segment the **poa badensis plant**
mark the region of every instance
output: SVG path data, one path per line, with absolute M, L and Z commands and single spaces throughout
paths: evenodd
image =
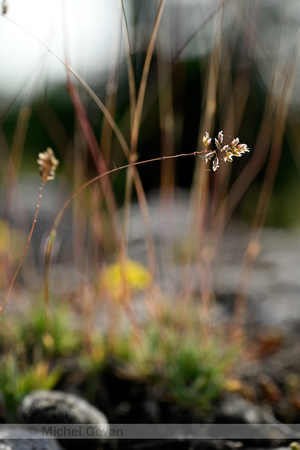
M 100 350 L 103 359 L 111 353 L 123 363 L 123 374 L 146 377 L 151 379 L 163 387 L 167 397 L 184 404 L 193 404 L 204 409 L 210 408 L 211 403 L 221 392 L 224 386 L 225 374 L 232 361 L 232 347 L 223 346 L 214 333 L 214 340 L 208 339 L 201 331 L 201 321 L 194 321 L 192 311 L 185 319 L 172 317 L 174 304 L 163 310 L 155 308 L 149 323 L 141 328 L 135 320 L 124 330 L 122 324 L 123 318 L 119 315 L 114 317 L 113 329 L 118 328 L 118 333 L 109 333 L 108 348 Z M 27 327 L 24 323 L 20 328 L 21 334 L 16 340 L 27 344 L 23 351 L 29 351 L 30 342 L 25 334 L 29 333 L 33 347 L 31 353 L 45 356 L 49 353 L 58 356 L 64 355 L 65 349 L 71 353 L 78 340 L 75 335 L 60 329 L 60 320 L 66 316 L 58 312 L 59 317 L 52 317 L 50 326 L 45 309 L 45 315 L 37 314 L 38 321 L 34 322 L 34 313 Z M 126 310 L 127 302 L 135 289 L 146 289 L 151 280 L 150 273 L 135 261 L 124 260 L 106 269 L 102 276 L 102 289 L 105 285 L 112 300 L 125 307 L 124 311 L 129 318 L 134 317 Z M 12 393 L 8 390 L 4 389 L 7 400 L 15 407 L 18 400 L 32 389 L 42 387 L 51 388 L 59 378 L 59 372 L 48 373 L 47 367 L 38 365 L 36 369 L 31 368 L 23 374 L 16 374 L 16 385 L 14 389 L 17 395 L 11 400 Z M 52 149 L 48 148 L 44 153 L 40 153 L 37 161 L 42 180 L 35 217 L 24 252 L 1 309 L 2 313 L 30 241 L 40 205 L 42 189 L 45 183 L 54 179 L 58 161 L 55 157 Z M 217 170 L 218 151 L 224 152 L 223 161 L 232 161 L 231 155 L 240 156 L 249 150 L 244 143 L 237 148 L 238 138 L 234 139 L 229 146 L 221 147 L 223 133 L 219 132 L 216 142 L 217 150 L 211 151 L 207 150 L 211 140 L 206 132 L 203 139 L 206 150 L 192 152 L 196 156 L 200 156 L 207 161 L 213 158 L 213 171 Z M 152 160 L 129 164 L 100 175 L 87 182 L 68 199 L 55 220 L 46 251 L 46 273 L 49 277 L 49 263 L 57 227 L 65 210 L 72 200 L 91 184 L 115 171 L 153 162 Z M 8 358 L 4 386 L 13 381 L 10 370 L 11 364 L 16 364 Z M 163 160 L 187 155 L 158 158 Z M 48 307 L 48 294 L 45 290 L 47 302 L 44 306 Z M 39 381 L 35 380 L 38 375 Z
M 225 162 L 232 162 L 234 157 L 241 157 L 244 153 L 249 152 L 246 144 L 239 144 L 239 139 L 237 138 L 233 139 L 230 143 L 222 146 L 224 137 L 223 135 L 223 131 L 220 131 L 215 139 L 216 150 L 206 150 L 204 157 L 206 163 L 212 159 L 212 168 L 214 172 L 219 168 L 219 164 L 220 158 L 219 154 L 221 155 L 221 159 Z M 208 148 L 211 142 L 211 139 L 207 131 L 204 136 L 202 141 L 206 148 Z
M 43 320 L 35 321 L 33 312 L 26 330 L 33 329 L 32 352 L 42 354 L 46 361 L 78 350 L 85 358 L 85 367 L 101 367 L 107 357 L 113 355 L 118 361 L 118 369 L 124 376 L 145 377 L 159 384 L 167 397 L 187 404 L 194 403 L 201 407 L 208 407 L 220 393 L 234 361 L 237 339 L 243 338 L 243 327 L 251 269 L 259 252 L 259 235 L 264 222 L 280 157 L 290 95 L 295 75 L 292 64 L 285 65 L 281 73 L 285 85 L 278 100 L 275 82 L 270 87 L 258 131 L 253 129 L 253 121 L 246 120 L 247 105 L 253 97 L 251 72 L 245 72 L 245 52 L 237 45 L 235 54 L 224 37 L 226 1 L 211 15 L 215 31 L 213 35 L 210 55 L 200 64 L 206 66 L 198 86 L 193 86 L 193 96 L 198 102 L 183 112 L 182 97 L 176 98 L 183 83 L 176 83 L 176 68 L 181 54 L 170 59 L 161 57 L 163 45 L 160 29 L 167 1 L 161 0 L 157 8 L 145 53 L 140 77 L 136 77 L 132 36 L 124 4 L 120 2 L 124 33 L 123 41 L 128 73 L 128 104 L 125 113 L 118 111 L 118 88 L 121 84 L 119 60 L 109 75 L 109 87 L 103 100 L 72 66 L 41 41 L 40 45 L 65 67 L 69 96 L 75 115 L 74 132 L 70 139 L 56 139 L 55 153 L 50 149 L 40 153 L 38 159 L 41 181 L 36 212 L 25 249 L 1 307 L 3 328 L 7 319 L 3 312 L 30 242 L 33 238 L 44 185 L 53 180 L 59 159 L 72 180 L 72 195 L 65 200 L 55 219 L 46 244 L 44 258 L 44 304 L 47 311 Z M 176 298 L 170 300 L 160 284 L 158 259 L 151 228 L 151 220 L 146 195 L 139 170 L 147 166 L 153 175 L 160 163 L 161 189 L 161 205 L 166 209 L 175 197 L 176 177 L 176 162 L 195 162 L 190 192 L 190 220 L 188 230 L 182 230 L 182 241 L 185 246 L 185 276 L 189 279 L 189 262 L 198 262 L 201 291 L 197 299 L 189 284 L 176 292 Z M 224 230 L 253 180 L 268 160 L 269 151 L 270 157 L 257 204 L 253 226 L 245 254 L 238 294 L 231 325 L 232 340 L 227 328 L 213 323 L 211 312 L 214 301 L 213 270 Z M 72 208 L 73 266 L 86 275 L 84 283 L 75 292 L 56 298 L 56 282 L 52 273 L 51 256 L 54 265 L 56 256 L 53 251 L 61 232 L 59 226 L 64 223 L 65 213 Z M 144 223 L 146 264 L 132 260 L 129 247 L 130 214 L 133 192 L 137 197 Z M 75 315 L 79 323 L 80 342 L 70 333 L 66 343 L 62 338 L 59 316 L 54 313 L 60 301 Z M 144 153 L 152 134 L 160 135 L 160 155 L 152 157 Z M 194 122 L 198 123 L 192 146 L 182 130 Z M 144 320 L 140 320 L 135 307 L 136 299 L 140 294 L 146 310 Z M 250 44 L 245 33 L 245 22 L 237 21 L 237 27 L 246 44 Z M 109 318 L 100 330 L 95 320 L 99 312 Z M 46 114 L 45 126 L 52 130 L 49 134 L 53 137 L 58 126 L 51 128 L 50 114 Z M 100 134 L 92 128 L 98 112 L 101 125 Z M 155 107 L 158 111 L 158 120 L 146 120 Z M 239 158 L 250 151 L 236 136 L 249 143 L 251 158 Z M 96 108 L 95 118 L 90 115 L 88 98 Z M 234 54 L 237 59 L 237 73 L 232 72 L 231 64 Z M 66 135 L 61 122 L 57 120 L 62 136 Z M 24 330 L 17 335 L 27 337 L 31 334 Z M 118 183 L 122 185 L 117 195 L 114 191 Z M 13 25 L 9 16 L 0 17 Z M 123 203 L 123 214 L 118 210 L 118 204 Z M 15 141 L 25 143 L 24 135 Z M 23 154 L 21 143 L 16 154 Z M 276 66 L 270 79 L 275 80 Z M 154 63 L 158 74 L 152 74 Z M 37 305 L 32 299 L 32 310 Z M 186 78 L 187 87 L 192 83 Z M 64 266 L 61 271 L 67 277 Z

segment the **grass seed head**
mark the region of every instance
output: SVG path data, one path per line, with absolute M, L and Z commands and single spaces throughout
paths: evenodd
M 40 152 L 38 156 L 37 162 L 39 167 L 40 174 L 42 178 L 43 183 L 45 183 L 49 181 L 54 180 L 55 176 L 55 171 L 59 163 L 59 162 L 55 157 L 53 151 L 50 147 L 48 147 L 45 152 Z
M 206 148 L 204 151 L 204 156 L 202 156 L 206 163 L 210 160 L 212 160 L 212 170 L 215 172 L 219 168 L 221 159 L 224 162 L 233 162 L 233 156 L 237 157 L 241 157 L 245 153 L 250 151 L 246 144 L 240 144 L 238 137 L 233 139 L 229 145 L 228 144 L 224 145 L 223 142 L 224 138 L 223 131 L 220 131 L 217 138 L 215 138 L 215 143 L 216 149 L 208 150 L 208 146 L 209 146 L 211 142 L 211 138 L 207 132 L 204 135 L 202 141 Z

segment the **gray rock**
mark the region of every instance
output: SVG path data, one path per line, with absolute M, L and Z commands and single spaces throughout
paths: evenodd
M 79 428 L 84 431 L 79 440 L 76 434 L 71 434 L 70 439 L 66 439 L 66 435 L 59 435 L 54 434 L 58 439 L 64 448 L 81 448 L 86 443 L 90 449 L 101 447 L 104 437 L 109 431 L 109 426 L 105 415 L 96 408 L 83 399 L 75 395 L 57 391 L 49 391 L 39 390 L 32 393 L 25 397 L 19 406 L 18 411 L 18 418 L 21 423 L 40 424 L 62 424 L 69 425 L 72 430 L 77 428 L 73 426 L 79 424 L 89 425 L 89 435 L 87 436 L 88 442 L 81 438 L 85 436 L 85 427 Z M 101 433 L 98 432 L 101 428 Z
M 263 450 L 265 442 L 269 442 L 267 446 L 271 446 L 272 448 L 284 446 L 295 434 L 289 426 L 281 423 L 274 417 L 272 413 L 267 410 L 260 408 L 251 402 L 236 394 L 231 394 L 229 395 L 225 395 L 220 401 L 215 419 L 217 423 L 226 424 L 245 424 L 249 425 L 248 430 L 251 430 L 251 434 L 244 439 L 240 439 L 246 444 L 255 442 L 255 447 L 259 447 Z M 262 429 L 259 424 L 265 424 L 262 436 Z
M 0 429 L 0 450 L 61 450 L 61 448 L 56 440 L 52 438 L 48 439 L 43 438 L 41 433 L 37 433 L 34 439 L 26 436 L 28 436 L 26 428 L 15 426 L 11 427 L 11 426 L 2 425 Z
M 221 423 L 236 423 L 253 424 L 264 423 L 265 421 L 261 412 L 255 405 L 238 395 L 233 394 L 229 396 L 225 396 L 221 401 L 218 410 L 218 414 L 217 421 Z

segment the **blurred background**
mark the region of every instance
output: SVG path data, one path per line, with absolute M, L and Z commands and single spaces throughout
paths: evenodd
M 252 151 L 229 167 L 222 166 L 211 190 L 229 188 L 227 199 L 230 211 L 246 221 L 252 222 L 261 189 L 272 191 L 266 210 L 266 225 L 283 227 L 298 227 L 300 219 L 299 196 L 300 191 L 299 106 L 299 53 L 300 5 L 298 1 L 260 0 L 174 0 L 165 2 L 149 70 L 136 151 L 140 160 L 204 149 L 201 140 L 205 130 L 213 136 L 223 129 L 226 140 L 238 136 Z M 43 208 L 52 210 L 59 207 L 61 199 L 85 181 L 98 173 L 97 161 L 88 147 L 74 98 L 70 93 L 70 84 L 74 86 L 108 168 L 113 168 L 128 162 L 119 141 L 98 106 L 82 84 L 74 75 L 74 71 L 90 86 L 110 113 L 129 146 L 131 141 L 131 99 L 130 82 L 134 81 L 136 99 L 138 94 L 149 43 L 160 4 L 158 0 L 77 0 L 3 0 L 0 21 L 0 158 L 2 216 L 9 215 L 9 208 L 29 202 L 35 207 L 33 199 L 39 183 L 36 164 L 37 153 L 51 146 L 60 162 L 56 186 L 50 186 L 48 191 L 67 190 L 52 203 L 50 197 Z M 145 192 L 155 189 L 170 190 L 177 188 L 190 189 L 199 173 L 196 168 L 201 159 L 192 157 L 142 166 L 139 170 Z M 111 177 L 117 203 L 123 205 L 125 171 Z M 128 56 L 130 52 L 133 74 L 129 70 Z M 72 68 L 73 74 L 67 71 L 66 65 Z
M 106 359 L 129 361 L 128 378 L 162 379 L 184 399 L 184 388 L 193 402 L 206 385 L 209 398 L 218 392 L 223 363 L 223 346 L 234 343 L 234 354 L 246 333 L 260 341 L 256 351 L 247 348 L 245 358 L 263 357 L 277 351 L 282 340 L 277 328 L 285 326 L 294 341 L 299 329 L 300 123 L 300 0 L 0 0 L 0 295 L 12 313 L 0 329 L 1 353 L 10 358 L 1 365 L 0 380 L 13 406 L 33 387 L 56 384 L 50 378 L 54 361 L 70 355 L 71 371 L 63 383 L 84 384 L 101 399 L 102 386 L 78 378 L 73 356 L 83 352 L 82 368 L 95 380 Z M 251 151 L 230 162 L 222 160 L 216 173 L 198 152 L 204 152 L 203 135 L 217 136 L 223 130 L 225 144 L 238 137 Z M 59 162 L 55 179 L 45 185 L 39 197 L 41 180 L 36 158 L 50 146 Z M 300 382 L 279 381 L 278 386 L 296 394 L 282 404 L 291 417 Z M 276 326 L 276 334 L 259 338 L 258 328 L 268 332 L 268 326 Z M 121 166 L 136 162 L 140 164 L 128 170 Z M 26 246 L 34 228 L 28 251 Z

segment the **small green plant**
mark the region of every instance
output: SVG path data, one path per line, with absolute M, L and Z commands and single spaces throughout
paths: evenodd
M 169 313 L 176 310 L 173 304 L 168 312 L 164 311 L 157 323 L 156 317 L 150 317 L 145 326 L 136 328 L 137 323 L 124 333 L 120 324 L 112 328 L 118 330 L 109 335 L 107 353 L 128 364 L 130 370 L 161 385 L 167 397 L 183 404 L 194 404 L 206 410 L 223 389 L 225 376 L 232 359 L 232 347 L 226 348 L 211 338 L 207 340 L 204 330 L 200 322 L 195 321 L 194 311 L 190 317 L 185 316 L 186 322 L 178 326 L 178 318 Z M 51 318 L 47 308 L 42 310 L 38 308 L 30 313 L 29 321 L 23 318 L 16 326 L 15 341 L 19 343 L 19 355 L 30 361 L 32 367 L 20 370 L 18 363 L 9 359 L 5 364 L 6 369 L 3 373 L 4 394 L 10 405 L 15 406 L 24 394 L 37 387 L 52 387 L 59 378 L 58 372 L 49 373 L 44 365 L 34 365 L 37 358 L 46 361 L 50 358 L 65 356 L 79 351 L 83 356 L 82 341 L 72 329 L 64 311 L 56 305 Z M 220 166 L 218 152 L 223 155 L 223 162 L 232 161 L 232 156 L 240 156 L 248 150 L 245 144 L 238 144 L 238 138 L 234 139 L 229 146 L 223 145 L 223 132 L 219 132 L 218 137 L 215 141 L 217 149 L 212 151 L 206 150 L 212 141 L 207 132 L 202 139 L 206 149 L 187 154 L 158 158 L 145 161 L 137 161 L 101 174 L 81 186 L 67 201 L 57 216 L 50 234 L 46 251 L 46 274 L 48 274 L 50 258 L 57 227 L 64 212 L 74 198 L 92 183 L 116 171 L 155 161 L 193 155 L 202 157 L 207 162 L 213 159 L 213 172 Z M 123 306 L 125 297 L 130 299 L 133 291 L 147 288 L 150 284 L 151 275 L 142 265 L 129 259 L 121 260 L 110 266 L 102 274 L 101 283 L 108 293 Z M 26 247 L 1 310 L 3 310 L 9 293 L 25 254 L 33 232 L 41 199 L 42 188 L 46 182 L 53 180 L 58 162 L 50 148 L 45 152 L 39 154 L 38 164 L 42 180 L 36 213 Z M 92 373 L 103 364 L 105 352 L 101 344 L 100 356 L 92 366 L 83 357 L 81 361 L 86 370 Z M 49 305 L 46 288 L 45 306 Z M 12 390 L 7 386 L 16 386 Z
M 134 33 L 130 28 L 125 5 L 121 0 L 124 41 L 120 45 L 120 57 L 109 74 L 105 100 L 99 97 L 76 71 L 47 45 L 26 31 L 66 68 L 67 88 L 76 118 L 70 134 L 54 115 L 46 114 L 45 127 L 62 154 L 67 172 L 73 178 L 72 194 L 57 214 L 46 245 L 44 270 L 44 308 L 34 304 L 27 313 L 1 323 L 2 364 L 0 379 L 7 402 L 12 413 L 21 397 L 34 388 L 53 388 L 60 373 L 49 369 L 64 357 L 78 358 L 81 369 L 95 384 L 108 356 L 112 356 L 119 362 L 125 374 L 150 380 L 159 385 L 166 398 L 207 409 L 223 389 L 238 350 L 233 337 L 242 335 L 250 271 L 259 249 L 258 231 L 263 226 L 280 158 L 290 96 L 293 88 L 295 58 L 280 71 L 282 91 L 277 89 L 277 66 L 270 64 L 272 86 L 267 96 L 261 122 L 257 127 L 258 120 L 249 120 L 247 109 L 253 91 L 251 70 L 247 70 L 247 61 L 256 64 L 256 53 L 251 56 L 252 42 L 246 41 L 234 48 L 229 45 L 223 32 L 226 3 L 222 1 L 209 20 L 215 20 L 211 54 L 197 62 L 197 73 L 201 65 L 198 89 L 190 75 L 190 63 L 182 65 L 182 53 L 208 22 L 199 22 L 196 34 L 189 36 L 180 48 L 175 49 L 177 38 L 169 46 L 162 45 L 159 32 L 166 0 L 159 1 L 141 73 L 135 69 L 140 67 L 140 56 L 135 60 L 139 23 L 133 23 Z M 160 286 L 156 286 L 155 248 L 151 238 L 150 220 L 144 188 L 137 169 L 155 162 L 161 162 L 161 197 L 172 197 L 178 182 L 174 159 L 197 157 L 191 187 L 191 225 L 184 243 L 184 264 L 199 263 L 200 292 L 198 300 L 203 308 L 193 302 L 193 295 L 188 285 L 180 302 L 163 299 L 160 304 Z M 218 257 L 218 247 L 223 231 L 233 212 L 257 174 L 262 170 L 270 152 L 270 157 L 256 210 L 252 235 L 244 259 L 244 268 L 232 322 L 236 329 L 227 343 L 225 331 L 211 326 L 210 308 L 214 298 L 214 263 Z M 76 293 L 74 304 L 65 309 L 66 299 L 49 302 L 50 262 L 58 227 L 65 212 L 70 205 L 74 206 L 72 227 L 74 234 L 74 255 L 86 271 L 88 283 Z M 149 265 L 145 268 L 129 258 L 127 252 L 130 203 L 135 189 L 144 222 Z M 0 309 L 1 316 L 32 237 L 41 203 L 44 184 L 54 179 L 58 162 L 51 148 L 37 156 L 41 180 L 36 211 L 25 249 Z M 231 178 L 229 163 L 248 152 L 249 147 L 231 136 L 225 144 L 226 136 L 221 130 L 214 140 L 206 130 L 214 130 L 217 123 L 235 137 L 242 128 L 256 138 L 251 145 L 254 150 L 250 163 Z M 16 128 L 14 143 L 7 153 L 13 170 L 2 169 L 7 186 L 12 186 L 10 177 L 19 166 L 30 115 L 19 114 L 24 118 Z M 4 260 L 0 264 L 5 270 L 4 285 L 16 263 L 13 246 L 8 252 L 5 227 L 0 222 L 0 253 L 4 247 Z M 124 196 L 122 220 L 117 207 L 114 175 L 126 170 L 126 182 L 121 192 Z M 118 78 L 123 71 L 123 47 L 126 53 L 129 103 L 124 111 L 119 106 L 126 89 Z M 143 301 L 149 307 L 141 323 L 135 312 L 134 292 L 144 291 Z M 109 223 L 109 232 L 116 263 L 107 265 L 105 220 Z M 110 327 L 95 331 L 94 320 L 97 314 L 108 311 Z M 85 98 L 86 93 L 102 114 L 97 117 Z M 79 208 L 73 200 L 84 191 L 86 195 Z M 156 158 L 149 158 L 148 142 L 155 147 Z M 188 91 L 192 91 L 193 102 L 183 106 Z M 238 57 L 240 50 L 249 49 L 246 59 Z M 188 153 L 178 153 L 178 148 L 198 150 Z M 78 328 L 71 323 L 75 309 Z M 7 13 L 7 2 L 3 0 L 2 13 Z M 86 241 L 94 247 L 91 255 L 87 249 Z M 245 18 L 249 13 L 247 7 L 242 7 Z M 1 18 L 14 24 L 9 15 Z M 6 264 L 7 256 L 10 260 L 9 271 Z M 165 57 L 167 46 L 172 52 Z M 250 35 L 241 31 L 239 37 Z M 135 18 L 141 17 L 137 8 Z M 210 166 L 213 173 L 203 168 Z M 92 110 L 92 122 L 88 117 Z M 97 133 L 92 127 L 97 124 Z
M 50 370 L 49 364 L 43 360 L 32 364 L 26 364 L 11 354 L 7 356 L 2 356 L 1 360 L 0 384 L 6 407 L 9 421 L 13 421 L 16 416 L 17 406 L 25 395 L 37 389 L 52 389 L 58 381 L 61 375 L 61 372 L 58 368 Z
M 121 365 L 122 374 L 131 377 L 144 378 L 150 380 L 160 387 L 166 398 L 187 406 L 193 405 L 205 410 L 209 409 L 213 402 L 224 389 L 228 373 L 237 355 L 237 348 L 231 344 L 225 343 L 222 337 L 213 332 L 208 340 L 203 331 L 200 318 L 196 315 L 197 308 L 195 304 L 193 308 L 188 307 L 188 313 L 179 305 L 165 302 L 161 309 L 162 315 L 158 318 L 153 317 L 137 331 L 134 327 L 127 328 L 115 334 L 114 339 L 110 342 L 112 354 Z
M 0 387 L 4 397 L 8 412 L 9 420 L 13 420 L 17 405 L 25 395 L 36 389 L 52 389 L 57 383 L 63 373 L 60 363 L 64 358 L 72 356 L 75 360 L 84 355 L 82 334 L 72 325 L 71 312 L 65 305 L 61 304 L 56 305 L 51 316 L 47 314 L 42 304 L 31 310 L 15 315 L 9 326 L 3 321 L 0 331 L 0 335 L 2 347 L 0 382 Z
M 46 314 L 43 304 L 34 310 L 24 319 L 18 320 L 17 325 L 19 339 L 26 344 L 27 353 L 30 348 L 35 352 L 39 351 L 43 357 L 52 358 L 74 354 L 82 349 L 82 339 L 81 335 L 71 322 L 71 310 L 63 304 L 54 306 L 52 315 Z
M 64 304 L 56 304 L 51 315 L 47 314 L 43 305 L 39 305 L 33 309 L 16 315 L 12 325 L 9 330 L 4 322 L 0 330 L 0 335 L 3 348 L 5 353 L 13 350 L 23 359 L 33 362 L 40 360 L 50 360 L 72 354 L 76 354 L 81 351 L 83 344 L 81 333 L 72 324 L 71 310 Z

